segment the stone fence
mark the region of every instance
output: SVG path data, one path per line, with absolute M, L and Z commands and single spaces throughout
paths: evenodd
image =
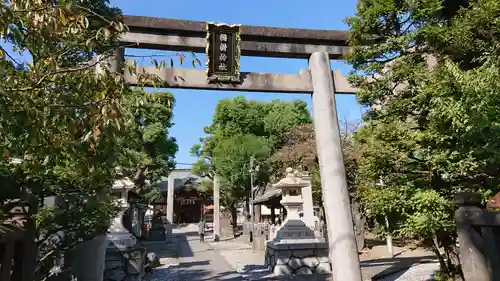
M 10 229 L 10 226 L 2 225 L 1 227 L 0 242 L 0 280 L 5 281 L 31 281 L 35 273 L 34 262 L 26 257 L 32 257 L 36 255 L 36 247 L 30 247 L 34 242 L 28 236 L 26 231 L 14 229 L 15 228 Z
M 460 260 L 465 279 L 465 281 L 485 281 L 500 280 L 500 212 L 494 212 L 486 210 L 481 204 L 479 196 L 474 193 L 461 193 L 456 196 L 456 201 L 458 208 L 455 213 L 457 225 L 457 231 L 459 243 L 459 250 Z

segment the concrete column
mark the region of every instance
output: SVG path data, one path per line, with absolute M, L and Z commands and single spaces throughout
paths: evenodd
M 220 184 L 219 180 L 217 176 L 214 177 L 213 186 L 213 202 L 214 206 L 213 217 L 213 225 L 214 237 L 214 241 L 219 241 L 220 237 L 221 230 L 220 221 Z
M 313 86 L 312 107 L 316 140 L 320 169 L 321 180 L 328 231 L 328 242 L 333 271 L 333 280 L 362 281 L 361 272 L 355 237 L 344 164 L 343 159 L 339 127 L 335 101 L 335 91 L 328 53 L 324 52 L 315 52 L 310 56 L 309 65 Z
M 124 73 L 125 59 L 125 49 L 124 47 L 120 47 L 115 50 L 115 54 L 113 59 L 109 60 L 109 67 L 116 72 L 122 74 Z
M 172 226 L 173 222 L 174 206 L 174 177 L 171 173 L 168 177 L 167 194 L 167 215 L 166 213 L 167 218 L 166 231 L 166 242 L 168 243 L 172 243 Z
M 94 58 L 94 62 L 99 62 L 95 67 L 95 72 L 98 73 L 102 73 L 104 69 L 105 68 L 118 73 L 123 74 L 124 70 L 125 60 L 125 48 L 120 47 L 114 50 L 114 56 L 110 57 L 105 60 L 103 60 L 103 55 L 99 55 Z
M 307 182 L 307 186 L 302 187 L 303 207 L 303 220 L 305 224 L 309 227 L 314 227 L 314 206 L 312 192 L 312 182 L 311 178 L 308 173 L 303 173 L 302 178 L 303 181 Z

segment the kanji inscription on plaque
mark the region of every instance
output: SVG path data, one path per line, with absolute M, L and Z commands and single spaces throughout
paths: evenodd
M 207 41 L 206 53 L 207 79 L 209 82 L 240 83 L 240 35 L 241 25 L 231 25 L 219 23 L 207 23 L 206 29 L 207 33 L 206 37 Z

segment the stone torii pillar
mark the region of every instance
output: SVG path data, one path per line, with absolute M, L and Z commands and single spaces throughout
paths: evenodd
M 167 211 L 166 218 L 167 216 L 166 231 L 166 242 L 168 243 L 172 243 L 173 234 L 172 233 L 173 229 L 172 228 L 173 221 L 174 205 L 174 177 L 171 172 L 168 177 L 167 186 Z
M 220 223 L 220 184 L 219 180 L 217 176 L 214 176 L 213 185 L 213 202 L 214 206 L 213 217 L 213 223 L 214 241 L 219 241 L 220 237 L 221 228 Z
M 362 281 L 362 278 L 355 236 L 343 158 L 338 120 L 335 101 L 335 90 L 329 55 L 325 52 L 314 52 L 309 59 L 309 67 L 313 85 L 312 104 L 313 118 L 319 162 L 323 197 L 327 223 L 330 257 L 332 263 L 334 280 Z

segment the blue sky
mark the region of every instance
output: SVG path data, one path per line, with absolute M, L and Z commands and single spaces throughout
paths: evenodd
M 111 0 L 112 5 L 120 7 L 124 14 L 171 18 L 190 20 L 222 22 L 231 24 L 258 25 L 280 27 L 320 29 L 347 29 L 344 20 L 346 16 L 354 15 L 356 0 L 310 0 L 306 1 L 262 0 L 243 1 L 215 0 L 170 1 L 162 0 Z M 176 156 L 178 163 L 192 163 L 196 160 L 189 155 L 189 148 L 203 136 L 203 128 L 211 123 L 216 103 L 221 99 L 243 95 L 248 99 L 267 101 L 275 99 L 287 100 L 302 99 L 307 101 L 310 107 L 311 99 L 309 95 L 232 92 L 171 89 L 176 99 L 176 106 L 174 110 L 174 126 L 169 133 L 176 138 L 179 146 L 179 150 Z M 241 61 L 241 70 L 275 73 L 299 73 L 299 68 L 307 68 L 307 60 L 302 60 L 244 57 Z M 357 120 L 361 118 L 361 108 L 352 95 L 336 95 L 338 114 L 340 119 Z M 159 51 L 127 50 L 127 54 L 139 55 L 159 54 Z M 342 62 L 332 60 L 332 68 L 341 69 L 345 74 L 350 68 Z M 200 60 L 204 61 L 204 55 L 196 55 Z M 179 168 L 190 167 L 183 165 L 178 165 Z

